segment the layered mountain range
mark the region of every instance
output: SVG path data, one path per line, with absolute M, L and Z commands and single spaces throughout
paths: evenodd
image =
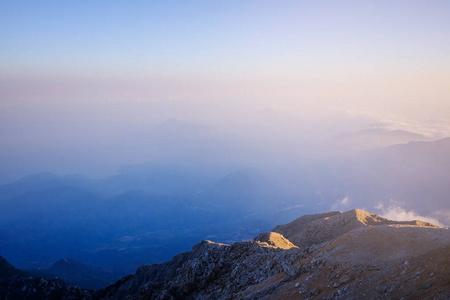
M 450 231 L 423 221 L 392 221 L 364 211 L 356 209 L 342 213 L 334 212 L 303 216 L 285 225 L 276 226 L 272 231 L 261 233 L 252 240 L 237 242 L 230 245 L 208 241 L 203 241 L 194 246 L 191 251 L 177 255 L 170 261 L 160 264 L 146 265 L 139 267 L 135 274 L 124 277 L 111 286 L 95 291 L 68 286 L 59 279 L 43 280 L 26 274 L 16 269 L 3 260 L 1 264 L 0 297 L 6 299 L 20 298 L 37 299 L 375 299 L 385 297 L 392 299 L 450 299 Z
M 22 270 L 46 270 L 63 258 L 69 258 L 88 266 L 77 268 L 82 271 L 94 266 L 98 284 L 94 286 L 77 274 L 74 278 L 66 276 L 73 267 L 62 263 L 68 270 L 52 269 L 52 273 L 85 288 L 101 288 L 130 273 L 143 264 L 164 262 L 181 252 L 187 251 L 200 240 L 209 239 L 231 244 L 238 241 L 251 239 L 258 234 L 302 215 L 332 210 L 347 210 L 353 207 L 363 207 L 395 219 L 399 216 L 387 213 L 391 202 L 397 203 L 404 211 L 417 213 L 405 219 L 429 217 L 428 221 L 450 227 L 450 208 L 448 198 L 450 191 L 450 137 L 432 142 L 411 142 L 351 155 L 330 161 L 309 161 L 279 169 L 236 168 L 231 166 L 220 168 L 151 163 L 124 167 L 118 174 L 102 179 L 91 179 L 78 175 L 61 176 L 45 173 L 29 176 L 13 183 L 0 186 L 0 254 Z

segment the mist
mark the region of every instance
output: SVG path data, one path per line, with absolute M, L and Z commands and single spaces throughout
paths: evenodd
M 158 83 L 153 86 L 151 81 L 123 82 L 107 80 L 78 81 L 72 78 L 63 80 L 3 80 L 4 99 L 1 112 L 2 165 L 3 183 L 36 172 L 45 170 L 63 174 L 79 173 L 94 177 L 100 177 L 112 174 L 122 165 L 149 162 L 168 162 L 184 164 L 224 164 L 233 163 L 251 166 L 266 165 L 273 167 L 279 164 L 294 164 L 300 160 L 321 159 L 359 150 L 355 142 L 345 137 L 367 129 L 410 131 L 433 140 L 446 136 L 445 118 L 440 127 L 401 116 L 399 120 L 388 119 L 389 115 L 382 117 L 357 111 L 357 105 L 343 104 L 331 94 L 324 99 L 311 95 L 301 87 L 288 98 L 282 88 L 274 88 L 263 84 L 239 90 L 242 84 L 225 86 L 206 82 L 204 88 L 188 83 Z M 377 146 L 387 146 L 398 141 L 393 140 Z M 163 95 L 162 89 L 168 90 L 169 95 Z M 196 92 L 200 97 L 187 96 Z
M 116 279 L 142 264 L 165 261 L 180 251 L 187 251 L 197 240 L 208 239 L 230 243 L 246 239 L 305 214 L 360 208 L 394 219 L 416 218 L 449 227 L 450 155 L 449 17 L 449 3 L 443 0 L 420 3 L 381 1 L 367 5 L 358 1 L 309 3 L 284 1 L 282 5 L 264 1 L 216 3 L 184 2 L 167 3 L 109 4 L 68 2 L 26 6 L 5 0 L 0 5 L 0 174 L 0 253 L 19 267 L 46 268 L 63 256 L 99 266 L 114 266 Z
M 379 202 L 388 204 L 392 200 L 406 202 L 410 209 L 418 209 L 425 213 L 430 213 L 416 196 L 406 200 L 406 192 L 400 193 L 401 186 L 416 185 L 422 180 L 440 188 L 433 191 L 424 186 L 437 206 L 435 212 L 448 207 L 442 195 L 446 180 L 438 178 L 438 174 L 445 177 L 448 160 L 446 141 L 435 147 L 433 142 L 446 136 L 445 119 L 428 122 L 422 122 L 405 113 L 396 119 L 381 118 L 373 108 L 371 114 L 359 113 L 356 105 L 333 99 L 332 92 L 326 98 L 318 99 L 307 93 L 312 89 L 320 90 L 318 86 L 299 88 L 289 98 L 281 88 L 275 88 L 269 84 L 256 87 L 241 84 L 223 86 L 223 82 L 209 82 L 210 86 L 201 87 L 198 82 L 169 82 L 164 80 L 154 83 L 140 79 L 118 82 L 110 79 L 78 80 L 65 78 L 58 80 L 43 79 L 36 82 L 11 80 L 5 86 L 9 101 L 2 102 L 2 141 L 2 183 L 8 183 L 34 173 L 49 172 L 61 175 L 79 174 L 92 178 L 103 179 L 119 175 L 128 166 L 149 165 L 176 166 L 181 169 L 207 174 L 216 179 L 240 170 L 253 169 L 262 174 L 281 198 L 285 197 L 291 205 L 306 205 L 321 203 L 321 209 L 341 210 L 353 207 L 375 208 Z M 408 142 L 424 142 L 424 148 L 411 157 L 411 149 L 422 146 Z M 405 146 L 404 150 L 389 147 L 399 144 Z

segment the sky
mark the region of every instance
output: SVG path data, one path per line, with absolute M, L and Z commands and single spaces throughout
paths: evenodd
M 239 157 L 264 159 L 269 152 L 272 159 L 284 155 L 316 153 L 327 138 L 372 127 L 407 130 L 435 139 L 450 135 L 450 1 L 440 1 L 151 1 L 16 1 L 0 0 L 0 153 L 0 182 L 7 182 L 33 172 L 81 173 L 96 177 L 114 172 L 118 166 L 155 160 L 185 159 L 184 153 L 198 152 L 198 157 L 216 147 L 214 155 L 223 155 L 230 161 Z M 188 139 L 179 141 L 180 128 L 188 128 Z M 164 157 L 168 143 L 176 150 L 170 158 Z

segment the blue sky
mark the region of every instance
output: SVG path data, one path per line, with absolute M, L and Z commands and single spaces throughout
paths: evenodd
M 208 126 L 217 134 L 230 140 L 244 140 L 269 147 L 273 139 L 294 154 L 301 140 L 313 143 L 320 137 L 360 130 L 373 125 L 394 129 L 404 129 L 437 138 L 450 135 L 450 31 L 450 1 L 132 1 L 3 1 L 0 6 L 0 136 L 3 146 L 0 150 L 0 169 L 7 173 L 27 163 L 36 167 L 21 172 L 39 171 L 46 164 L 54 166 L 68 165 L 59 172 L 78 172 L 77 167 L 84 163 L 103 160 L 100 165 L 116 165 L 147 161 L 152 157 L 145 142 L 151 129 L 170 118 Z
M 449 1 L 222 1 L 144 1 L 140 2 L 102 1 L 89 2 L 73 1 L 1 1 L 2 67 L 13 71 L 45 70 L 49 72 L 68 72 L 78 70 L 83 74 L 94 70 L 119 72 L 123 69 L 135 73 L 175 76 L 197 74 L 205 76 L 211 71 L 224 76 L 233 76 L 234 72 L 249 71 L 255 75 L 267 68 L 274 68 L 283 75 L 301 72 L 302 68 L 325 67 L 338 61 L 365 68 L 369 64 L 393 64 L 399 68 L 403 64 L 439 64 L 440 60 L 447 59 L 450 41 L 448 13 L 450 9 Z

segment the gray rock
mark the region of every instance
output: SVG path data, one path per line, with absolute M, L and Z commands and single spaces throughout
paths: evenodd
M 351 279 L 349 275 L 346 274 L 340 277 L 342 278 L 339 279 L 339 283 L 342 284 L 349 282 L 350 280 Z

